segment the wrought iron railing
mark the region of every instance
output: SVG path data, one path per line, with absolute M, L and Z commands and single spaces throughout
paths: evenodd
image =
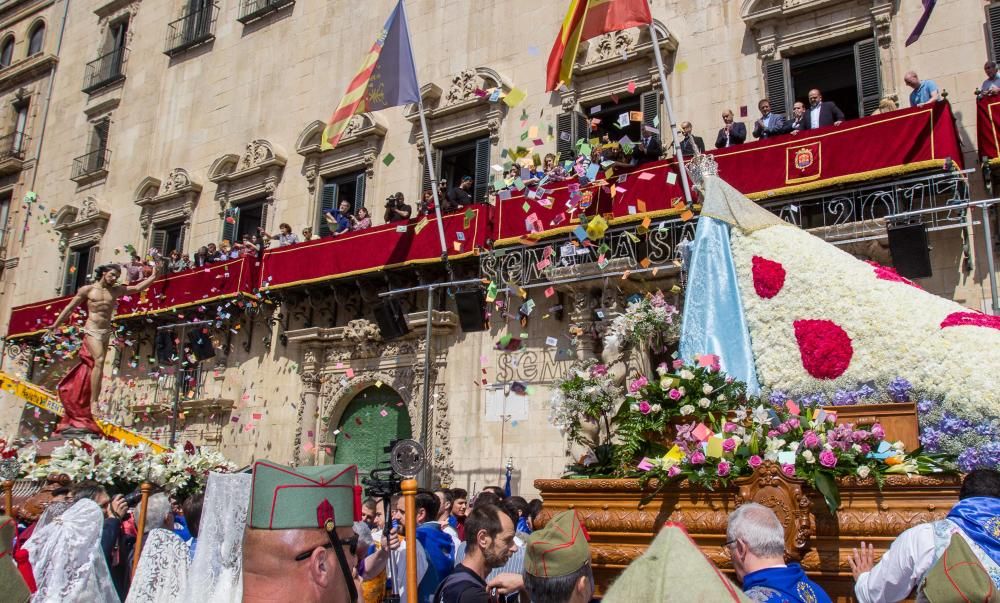
M 165 54 L 172 56 L 195 46 L 211 41 L 215 36 L 214 32 L 218 13 L 218 5 L 209 3 L 202 8 L 188 12 L 178 19 L 168 24 L 168 28 L 166 41 Z
M 16 159 L 23 160 L 25 155 L 26 148 L 30 138 L 22 132 L 14 132 L 0 138 L 0 161 L 8 159 Z
M 74 159 L 71 179 L 76 179 L 86 177 L 106 170 L 111 154 L 110 149 L 98 149 Z
M 181 404 L 189 400 L 198 400 L 204 396 L 207 372 L 200 363 L 188 369 L 176 368 L 172 371 L 166 371 L 157 379 L 156 388 L 153 399 L 156 406 L 163 407 L 172 407 L 175 399 Z M 179 377 L 180 381 L 180 392 L 177 391 Z
M 245 24 L 263 17 L 272 12 L 275 12 L 287 6 L 294 4 L 296 0 L 242 0 L 240 6 L 238 21 Z
M 116 82 L 125 78 L 124 69 L 128 54 L 128 48 L 121 47 L 113 50 L 88 63 L 86 66 L 84 82 L 82 92 L 89 93 Z

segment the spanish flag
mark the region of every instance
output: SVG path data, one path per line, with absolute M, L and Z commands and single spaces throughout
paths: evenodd
M 647 0 L 571 0 L 569 9 L 549 57 L 547 65 L 547 79 L 546 92 L 554 90 L 561 84 L 569 85 L 580 41 L 590 39 L 608 32 L 626 29 L 653 23 Z
M 395 9 L 389 17 L 375 42 L 366 56 L 360 69 L 350 83 L 344 96 L 332 116 L 322 135 L 321 148 L 325 150 L 332 149 L 337 145 L 353 115 L 419 101 L 419 90 L 403 1 L 399 0 Z

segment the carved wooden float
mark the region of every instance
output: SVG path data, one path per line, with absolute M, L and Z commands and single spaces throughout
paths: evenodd
M 711 491 L 684 482 L 669 485 L 646 505 L 640 504 L 644 494 L 637 479 L 541 479 L 534 482 L 545 503 L 541 523 L 562 510 L 576 509 L 590 533 L 593 565 L 599 592 L 603 592 L 624 567 L 645 551 L 658 527 L 667 521 L 682 523 L 707 556 L 733 578 L 732 565 L 723 549 L 728 514 L 743 502 L 758 502 L 774 509 L 786 529 L 786 555 L 801 562 L 807 573 L 825 588 L 835 601 L 853 601 L 853 580 L 847 560 L 852 548 L 858 547 L 861 541 L 874 543 L 877 559 L 902 531 L 917 524 L 942 519 L 958 499 L 961 475 L 911 476 L 889 475 L 880 492 L 874 480 L 848 478 L 838 481 L 842 503 L 835 517 L 831 514 L 821 494 L 798 480 L 786 478 L 777 466 L 766 462 L 751 476 L 738 480 L 733 487 Z

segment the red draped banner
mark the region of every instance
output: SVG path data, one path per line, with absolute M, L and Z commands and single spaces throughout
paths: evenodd
M 998 132 L 997 124 L 1000 120 L 1000 95 L 993 95 L 980 98 L 977 103 L 977 144 L 979 157 L 987 157 L 991 164 L 1000 163 L 1000 138 Z

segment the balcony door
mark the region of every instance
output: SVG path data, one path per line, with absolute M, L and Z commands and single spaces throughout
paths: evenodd
M 187 5 L 187 12 L 185 16 L 184 29 L 184 40 L 189 42 L 206 36 L 210 31 L 211 22 L 212 0 L 188 0 Z
M 16 114 L 11 150 L 12 154 L 19 157 L 23 154 L 26 143 L 26 129 L 29 107 L 29 101 L 25 100 L 15 106 Z
M 123 71 L 123 66 L 128 33 L 129 20 L 126 18 L 113 23 L 109 29 L 109 47 L 108 52 L 112 54 L 108 63 L 108 71 L 105 75 L 107 80 L 119 76 Z
M 69 249 L 65 268 L 62 295 L 74 295 L 78 289 L 85 285 L 94 269 L 96 245 L 88 245 Z

